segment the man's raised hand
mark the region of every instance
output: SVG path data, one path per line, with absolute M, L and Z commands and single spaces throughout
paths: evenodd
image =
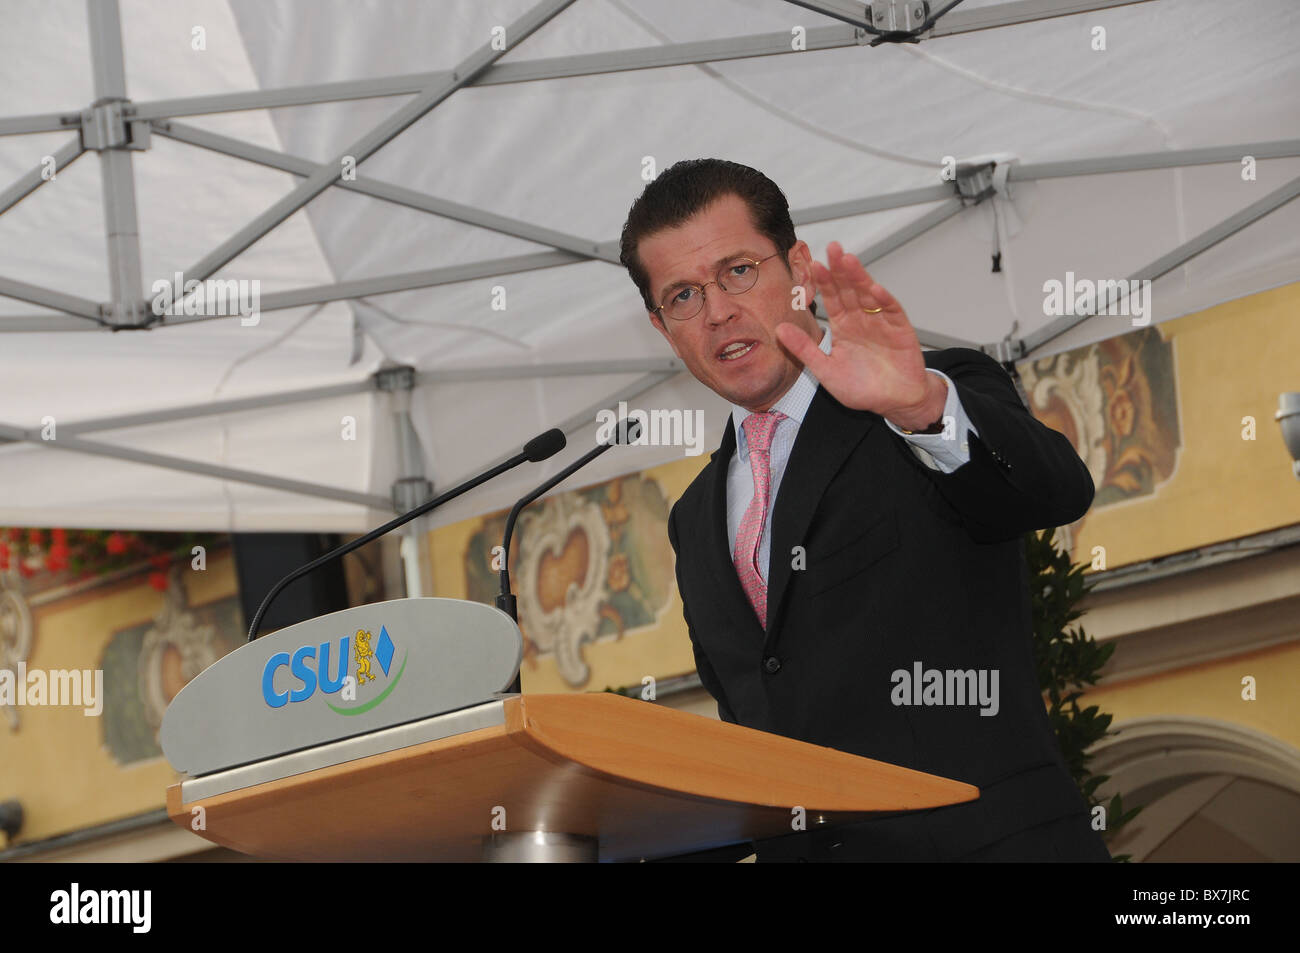
M 789 323 L 776 327 L 777 340 L 814 375 L 830 394 L 846 407 L 875 412 L 903 429 L 920 430 L 935 422 L 942 415 L 947 389 L 941 377 L 927 373 L 919 340 L 904 310 L 892 295 L 872 279 L 855 255 L 846 255 L 838 242 L 831 242 L 827 250 L 827 266 L 812 262 L 813 276 L 822 298 L 832 332 L 831 354 L 825 355 L 805 332 Z

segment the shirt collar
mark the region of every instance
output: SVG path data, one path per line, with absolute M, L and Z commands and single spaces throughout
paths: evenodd
M 801 423 L 820 384 L 806 366 L 800 375 L 787 391 L 768 411 L 778 411 L 795 421 L 796 429 Z M 737 454 L 743 457 L 747 452 L 747 440 L 743 427 L 744 420 L 750 416 L 751 412 L 737 404 L 732 404 L 731 415 L 736 436 Z M 829 356 L 831 348 L 831 328 L 826 327 L 818 348 Z

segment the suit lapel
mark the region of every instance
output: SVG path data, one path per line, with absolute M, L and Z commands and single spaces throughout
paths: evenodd
M 770 623 L 778 618 L 792 576 L 792 547 L 801 544 L 828 485 L 870 429 L 880 418 L 875 414 L 845 408 L 819 386 L 802 423 L 785 470 L 773 510 L 768 582 L 768 635 L 769 643 L 774 628 Z

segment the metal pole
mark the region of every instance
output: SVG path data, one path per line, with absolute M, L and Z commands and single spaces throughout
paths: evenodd
M 87 0 L 95 98 L 92 111 L 105 138 L 99 147 L 105 225 L 107 237 L 112 323 L 119 326 L 141 326 L 147 319 L 144 304 L 132 157 L 125 147 L 127 138 L 119 104 L 127 100 L 118 0 Z
M 486 44 L 453 69 L 449 79 L 432 85 L 319 168 L 281 199 L 185 271 L 187 279 L 203 281 L 255 243 L 330 186 L 341 174 L 347 160 L 360 164 L 473 79 L 505 53 Z M 512 48 L 566 8 L 574 0 L 544 0 L 510 25 L 507 33 Z M 183 300 L 183 289 L 173 289 L 174 304 Z
M 599 245 L 592 240 L 524 222 L 385 182 L 359 176 L 351 180 L 335 180 L 332 185 L 472 225 L 590 257 L 599 257 Z M 150 127 L 160 135 L 226 155 L 233 156 L 305 177 L 317 172 L 320 167 L 317 163 L 177 122 L 155 121 Z M 616 253 L 603 256 L 610 263 L 619 264 Z
M 50 180 L 46 176 L 46 166 L 43 164 L 25 174 L 11 186 L 0 193 L 0 215 Z M 61 172 L 75 161 L 85 150 L 79 135 L 51 155 L 54 175 Z
M 1154 281 L 1296 198 L 1300 193 L 1299 176 L 1243 209 L 1233 214 L 1130 275 L 1128 281 Z M 1060 317 L 1025 337 L 1023 343 L 1024 353 L 1031 354 L 1077 325 L 1097 315 L 1085 313 Z
M 50 449 L 95 455 L 279 490 L 291 493 L 322 498 L 380 510 L 390 509 L 392 501 L 379 496 L 318 484 L 140 450 L 74 437 L 61 437 L 53 440 L 44 440 L 37 434 L 15 426 L 0 423 L 0 439 L 25 442 Z

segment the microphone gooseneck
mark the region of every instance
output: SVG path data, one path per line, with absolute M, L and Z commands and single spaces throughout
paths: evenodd
M 517 622 L 517 601 L 511 590 L 509 574 L 509 552 L 515 524 L 523 508 L 553 488 L 616 444 L 633 442 L 640 435 L 641 423 L 624 419 L 616 426 L 614 439 L 594 448 L 515 503 L 508 515 L 503 536 L 500 577 L 500 588 L 495 605 Z
M 358 538 L 338 547 L 297 569 L 279 581 L 266 596 L 256 612 L 250 625 L 247 642 L 255 641 L 261 623 L 272 601 L 286 586 L 317 568 L 352 551 L 508 470 L 525 462 L 539 462 L 559 452 L 567 444 L 564 434 L 556 427 L 529 441 L 520 453 L 403 514 Z

